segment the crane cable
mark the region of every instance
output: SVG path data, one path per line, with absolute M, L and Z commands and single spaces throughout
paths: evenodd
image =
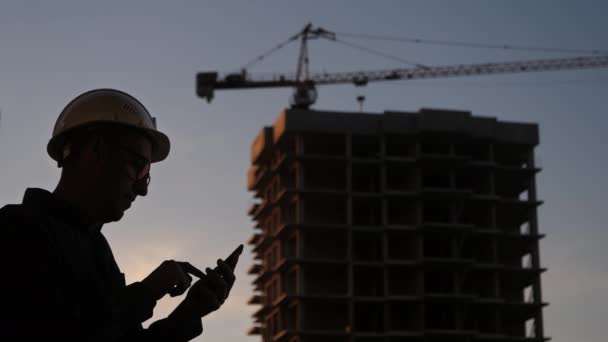
M 350 48 L 362 51 L 379 56 L 408 65 L 428 69 L 429 67 L 421 63 L 411 61 L 392 55 L 387 54 L 380 51 L 376 50 L 351 42 L 338 39 L 335 36 L 331 38 L 321 36 L 330 41 L 334 42 L 350 47 Z M 260 55 L 254 58 L 244 65 L 241 69 L 245 70 L 267 58 L 268 56 L 281 49 L 290 43 L 300 38 L 300 34 L 296 34 L 285 41 L 272 48 Z
M 493 49 L 529 51 L 557 52 L 564 53 L 587 53 L 597 55 L 608 54 L 608 51 L 600 50 L 570 49 L 547 47 L 526 46 L 518 45 L 473 43 L 469 42 L 448 41 L 438 40 L 429 40 L 416 38 L 361 34 L 337 32 L 332 38 L 324 37 L 327 40 L 358 50 L 379 56 L 408 65 L 411 65 L 420 68 L 429 69 L 430 67 L 421 63 L 411 61 L 373 49 L 348 41 L 343 40 L 336 37 L 338 35 L 346 37 L 374 40 L 391 41 L 431 45 L 457 46 L 460 47 Z M 296 34 L 288 39 L 251 60 L 241 68 L 245 70 L 265 59 L 273 53 L 281 49 L 290 43 L 300 38 L 300 34 Z
M 358 50 L 363 51 L 396 61 L 409 65 L 415 66 L 419 68 L 429 69 L 430 67 L 423 64 L 403 59 L 399 57 L 383 53 L 383 52 L 369 48 L 350 42 L 335 38 L 329 40 Z
M 355 34 L 353 33 L 340 33 L 336 32 L 336 35 L 347 37 L 374 40 L 391 41 L 407 43 L 411 43 L 433 45 L 440 45 L 475 48 L 511 50 L 532 51 L 554 52 L 565 53 L 587 53 L 597 55 L 608 54 L 608 51 L 604 50 L 569 49 L 561 48 L 515 45 L 501 44 L 490 44 L 454 41 L 431 40 L 407 37 L 384 36 L 380 35 Z
M 247 69 L 257 63 L 263 60 L 271 54 L 281 49 L 290 43 L 298 39 L 300 35 L 294 35 L 285 41 L 281 43 L 269 50 L 251 60 L 242 67 L 242 69 Z

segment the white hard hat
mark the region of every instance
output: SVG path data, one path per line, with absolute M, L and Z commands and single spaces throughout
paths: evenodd
M 55 124 L 52 137 L 47 146 L 47 151 L 51 158 L 59 162 L 64 158 L 63 147 L 66 142 L 67 134 L 75 129 L 97 123 L 116 124 L 141 130 L 153 141 L 151 161 L 156 162 L 163 160 L 167 157 L 170 149 L 170 141 L 166 135 L 157 130 L 155 120 L 141 103 L 131 95 L 115 89 L 96 89 L 84 93 L 75 98 L 63 109 Z

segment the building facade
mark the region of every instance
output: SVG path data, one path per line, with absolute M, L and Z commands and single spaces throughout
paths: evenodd
M 260 307 L 254 314 L 255 325 L 248 333 L 261 335 L 263 341 L 299 342 L 528 341 L 546 341 L 543 330 L 541 274 L 545 269 L 540 266 L 537 208 L 541 203 L 536 197 L 535 176 L 541 169 L 535 165 L 534 149 L 539 143 L 538 125 L 498 121 L 494 118 L 472 116 L 469 112 L 421 109 L 418 113 L 390 112 L 379 114 L 325 112 L 293 109 L 281 114 L 272 127 L 264 127 L 252 145 L 252 166 L 248 174 L 248 186 L 257 200 L 249 212 L 255 224 L 255 232 L 249 242 L 254 250 L 256 261 L 249 271 L 254 277 L 255 293 L 249 303 Z

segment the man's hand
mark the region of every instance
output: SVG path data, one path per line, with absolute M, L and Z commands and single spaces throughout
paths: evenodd
M 227 298 L 232 287 L 235 281 L 235 276 L 232 268 L 223 260 L 219 259 L 217 262 L 217 267 L 213 270 L 209 268 L 206 269 L 207 274 L 195 283 L 190 289 L 186 297 L 173 312 L 171 316 L 184 316 L 189 317 L 193 316 L 203 317 L 212 312 L 220 308 Z M 236 265 L 236 261 L 233 263 Z
M 148 276 L 141 283 L 153 292 L 155 300 L 158 300 L 168 293 L 172 297 L 178 296 L 182 294 L 190 287 L 192 280 L 191 275 L 201 278 L 205 277 L 205 274 L 187 262 L 183 262 L 171 260 L 165 261 Z

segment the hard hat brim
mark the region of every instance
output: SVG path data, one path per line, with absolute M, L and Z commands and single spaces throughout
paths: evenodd
M 109 121 L 106 123 L 126 127 L 139 131 L 151 140 L 152 146 L 151 162 L 154 163 L 159 162 L 167 158 L 170 151 L 170 141 L 167 135 L 159 131 L 140 127 L 135 127 L 131 125 L 118 123 L 114 121 Z M 99 121 L 94 124 L 78 126 L 72 128 L 52 138 L 47 145 L 47 152 L 52 159 L 56 161 L 61 161 L 63 158 L 62 148 L 67 141 L 69 134 L 85 126 L 93 126 L 102 122 Z

